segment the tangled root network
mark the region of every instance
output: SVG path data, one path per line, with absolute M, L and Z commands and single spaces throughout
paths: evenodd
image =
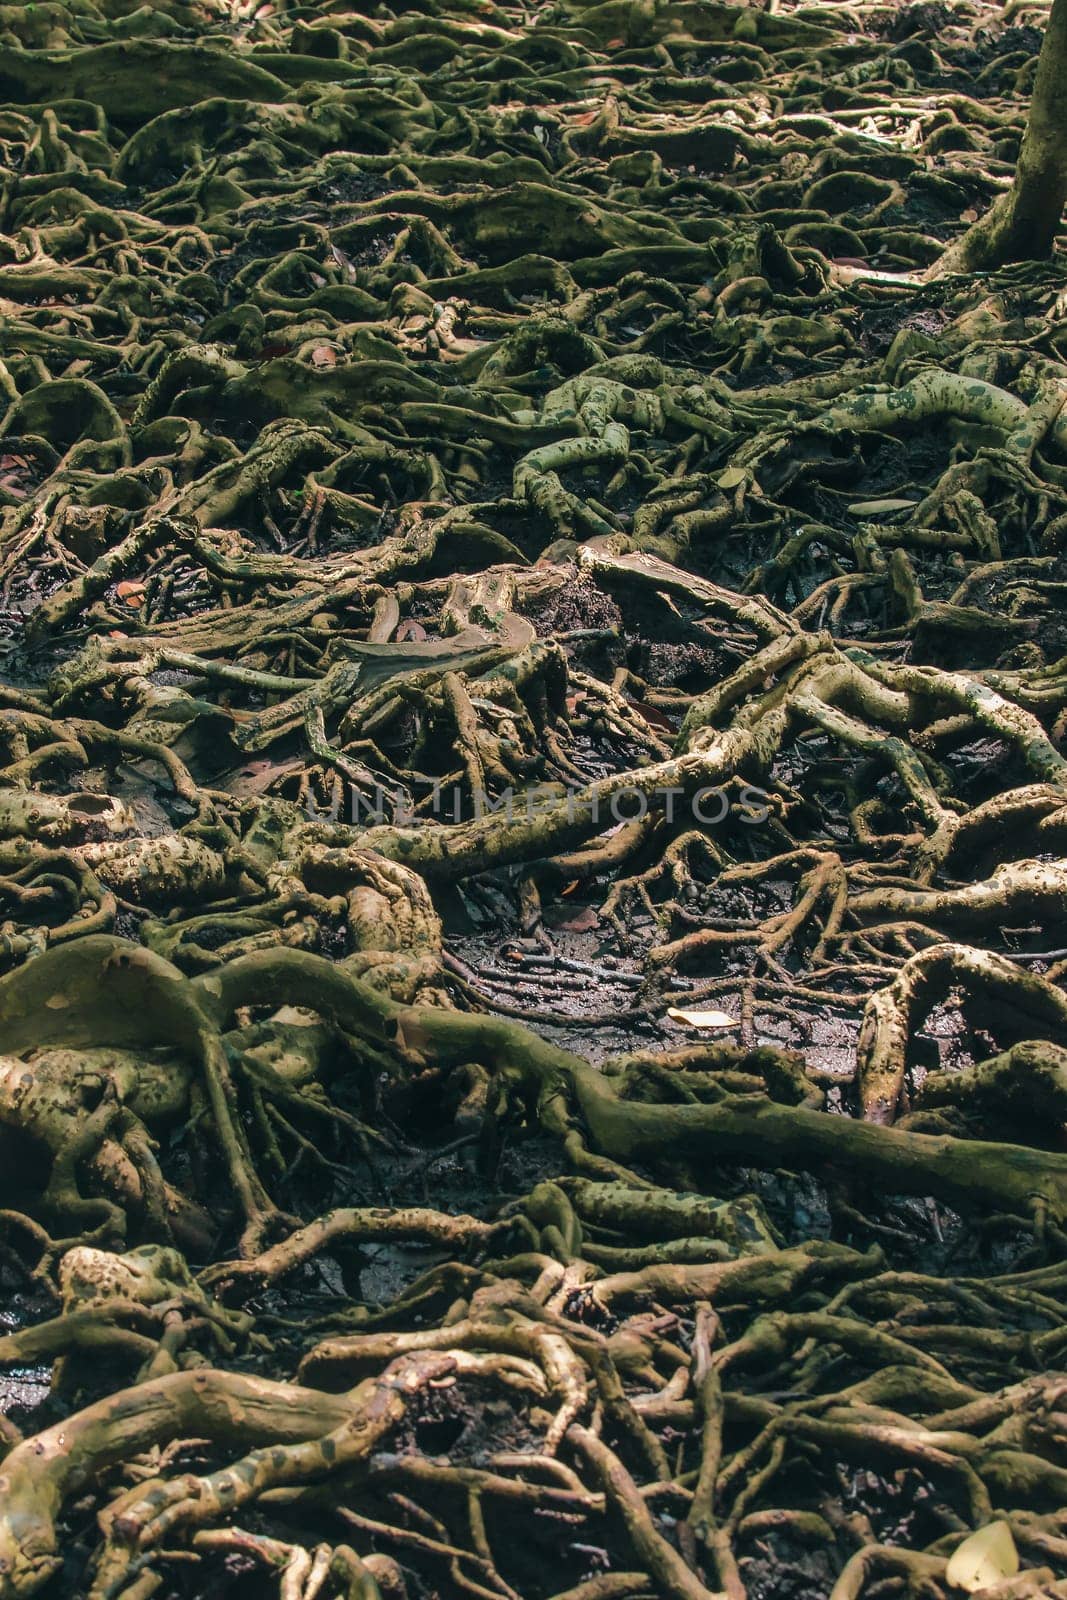
M 7 0 L 0 21 L 0 1600 L 945 1600 L 1067 1596 L 1067 312 L 1063 256 L 974 273 L 954 245 L 1011 184 L 1048 9 L 1037 0 L 775 0 L 758 7 L 703 0 Z

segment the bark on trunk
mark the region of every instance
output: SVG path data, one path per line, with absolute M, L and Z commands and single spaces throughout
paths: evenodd
M 935 265 L 932 275 L 993 269 L 1010 262 L 1042 259 L 1050 255 L 1067 200 L 1067 0 L 1054 0 L 1039 58 L 1029 115 L 1012 187 L 996 201 L 989 211 L 946 251 Z

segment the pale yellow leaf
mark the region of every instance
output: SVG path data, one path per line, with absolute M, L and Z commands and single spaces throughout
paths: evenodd
M 700 1010 L 671 1007 L 667 1011 L 667 1016 L 673 1020 L 683 1022 L 694 1028 L 706 1029 L 711 1028 L 731 1028 L 737 1026 L 736 1020 L 723 1011 L 715 1010 Z
M 972 1593 L 979 1593 L 984 1589 L 1015 1575 L 1019 1569 L 1019 1558 L 1009 1524 L 1003 1520 L 998 1520 L 983 1527 L 964 1541 L 956 1550 L 947 1563 L 946 1578 L 951 1585 Z
M 854 502 L 848 506 L 849 513 L 853 515 L 863 515 L 885 513 L 901 510 L 911 509 L 918 503 L 914 500 L 902 498 L 883 498 L 872 500 Z
M 735 488 L 746 480 L 747 474 L 744 469 L 737 467 L 730 467 L 723 471 L 716 480 L 717 486 L 722 490 L 727 491 Z

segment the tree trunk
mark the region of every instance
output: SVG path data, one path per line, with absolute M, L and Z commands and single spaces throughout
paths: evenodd
M 1067 197 L 1067 0 L 1054 0 L 1039 58 L 1029 115 L 1013 184 L 994 204 L 988 212 L 943 254 L 930 275 L 993 269 L 1008 262 L 1043 259 L 1050 256 Z

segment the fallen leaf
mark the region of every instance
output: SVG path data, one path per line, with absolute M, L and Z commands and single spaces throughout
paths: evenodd
M 127 580 L 122 580 L 116 586 L 116 593 L 117 597 L 127 602 L 143 595 L 145 591 L 145 586 L 142 582 Z
M 563 897 L 571 894 L 580 886 L 580 880 L 572 880 L 559 891 Z
M 871 500 L 853 502 L 847 507 L 849 514 L 856 515 L 874 515 L 915 508 L 918 502 L 912 499 L 900 498 L 884 498 Z
M 665 1015 L 672 1020 L 684 1022 L 692 1027 L 700 1029 L 713 1028 L 732 1028 L 738 1026 L 738 1020 L 719 1010 L 699 1010 L 670 1007 Z
M 579 933 L 590 931 L 598 926 L 600 921 L 598 913 L 592 907 L 584 907 L 574 917 L 555 925 L 559 930 Z
M 960 217 L 960 221 L 968 223 L 972 223 L 978 220 L 978 211 L 973 208 L 969 208 L 961 212 Z
M 965 1540 L 955 1551 L 947 1563 L 946 1580 L 955 1587 L 975 1594 L 1019 1572 L 1020 1561 L 1009 1524 L 1002 1519 L 986 1525 Z
M 227 786 L 232 793 L 240 795 L 257 794 L 265 792 L 273 782 L 290 772 L 300 767 L 302 763 L 298 756 L 282 760 L 267 758 L 247 762 Z
M 636 700 L 629 700 L 635 711 L 651 726 L 673 735 L 676 731 L 675 726 L 665 714 L 657 708 Z
M 313 350 L 311 358 L 313 364 L 318 367 L 332 367 L 337 365 L 337 354 L 329 347 L 321 344 Z
M 410 620 L 401 624 L 394 635 L 397 642 L 412 641 L 425 641 L 428 636 L 424 627 L 416 621 Z
M 730 467 L 723 471 L 716 480 L 717 487 L 724 491 L 734 489 L 746 480 L 747 474 L 745 470 L 739 467 Z

